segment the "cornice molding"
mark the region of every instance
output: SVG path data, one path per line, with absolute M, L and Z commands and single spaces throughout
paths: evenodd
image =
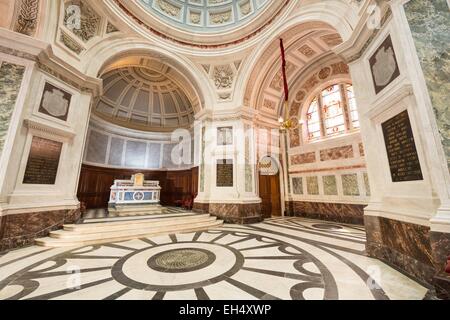
M 364 16 L 360 19 L 358 24 L 355 29 L 350 39 L 338 46 L 333 50 L 336 54 L 340 56 L 349 64 L 354 62 L 360 59 L 365 53 L 373 41 L 385 26 L 391 19 L 392 15 L 392 11 L 388 2 L 383 2 L 381 9 L 382 13 L 382 17 L 380 23 L 380 27 L 372 30 L 368 28 L 368 23 L 370 16 L 368 13 L 364 13 Z
M 0 28 L 0 52 L 9 55 L 35 62 L 37 67 L 43 72 L 47 73 L 82 92 L 86 92 L 96 96 L 102 94 L 102 80 L 87 76 L 62 59 L 55 55 L 50 44 L 34 38 L 18 33 L 6 29 Z

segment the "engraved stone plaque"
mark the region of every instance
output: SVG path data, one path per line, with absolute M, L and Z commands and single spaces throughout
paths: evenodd
M 370 65 L 376 93 L 377 94 L 385 88 L 394 80 L 400 75 L 400 72 L 391 37 L 390 38 L 390 34 L 370 59 Z
M 62 147 L 62 143 L 34 136 L 32 141 L 31 148 L 25 172 L 23 183 L 26 184 L 34 184 L 51 185 L 55 184 L 58 168 Z
M 217 177 L 216 175 L 217 181 L 217 187 L 233 187 L 233 160 L 229 159 L 225 159 L 223 160 L 217 160 Z
M 396 116 L 382 124 L 383 133 L 388 156 L 389 164 L 393 183 L 394 182 L 399 182 L 423 180 L 423 177 L 413 134 L 407 109 Z
M 68 93 L 56 87 L 49 83 L 46 83 L 44 89 L 42 99 L 39 108 L 39 112 L 61 120 L 66 121 L 68 116 L 69 107 L 71 99 L 71 95 Z

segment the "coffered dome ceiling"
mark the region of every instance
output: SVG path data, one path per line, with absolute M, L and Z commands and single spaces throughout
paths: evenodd
M 164 38 L 186 45 L 209 47 L 237 44 L 257 34 L 274 20 L 292 0 L 279 0 L 275 1 L 269 0 L 135 0 L 131 1 L 117 0 L 110 0 L 120 7 L 135 23 Z
M 187 127 L 194 121 L 194 110 L 191 102 L 184 90 L 171 76 L 171 68 L 167 66 L 162 66 L 157 70 L 143 66 L 126 66 L 108 71 L 102 77 L 104 84 L 104 93 L 96 102 L 93 112 L 102 119 L 124 127 L 140 130 L 153 131 L 170 131 L 176 128 Z

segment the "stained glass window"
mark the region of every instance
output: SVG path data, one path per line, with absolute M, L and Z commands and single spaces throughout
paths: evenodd
M 359 128 L 360 126 L 355 96 L 353 90 L 353 85 L 340 83 L 331 86 L 322 91 L 320 95 L 314 98 L 308 109 L 307 116 L 308 139 L 313 140 L 323 137 L 332 136 L 342 134 L 349 130 Z M 321 129 L 322 122 L 325 131 L 323 136 Z M 345 121 L 347 112 L 349 121 Z
M 314 139 L 320 138 L 321 134 L 320 124 L 319 107 L 318 99 L 316 97 L 312 102 L 308 110 L 307 117 L 308 131 L 309 139 L 313 140 Z
M 323 115 L 326 133 L 327 136 L 333 135 L 345 132 L 345 121 L 343 107 L 343 100 L 341 94 L 341 90 L 340 85 L 334 85 L 322 91 L 322 105 Z

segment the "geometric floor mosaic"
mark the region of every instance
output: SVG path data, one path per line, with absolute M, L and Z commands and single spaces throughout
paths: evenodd
M 107 299 L 202 300 L 307 299 L 381 299 L 424 299 L 427 289 L 399 272 L 379 261 L 365 256 L 365 233 L 363 227 L 297 218 L 275 218 L 252 226 L 226 225 L 215 230 L 137 239 L 121 242 L 74 248 L 61 248 L 51 249 L 34 246 L 10 252 L 0 257 L 0 299 L 69 299 L 98 300 Z

